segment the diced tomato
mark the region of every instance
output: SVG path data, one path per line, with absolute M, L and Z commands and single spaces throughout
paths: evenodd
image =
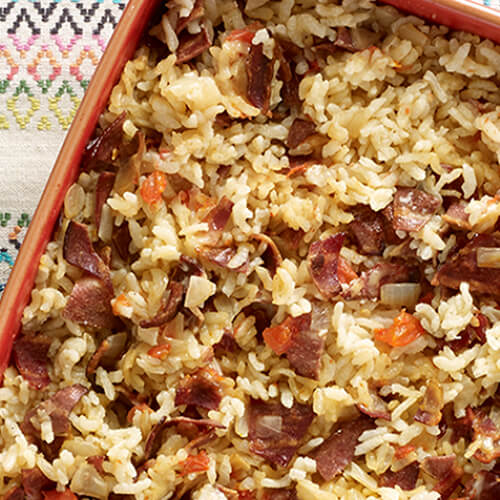
M 290 348 L 292 339 L 294 332 L 292 318 L 288 318 L 284 322 L 273 327 L 266 328 L 263 332 L 263 337 L 266 344 L 278 355 L 285 353 Z
M 208 470 L 209 462 L 209 458 L 205 450 L 201 450 L 197 455 L 192 455 L 188 456 L 185 460 L 180 463 L 181 467 L 180 475 L 184 476 L 191 473 L 204 472 Z
M 124 295 L 123 293 L 118 296 L 114 300 L 112 303 L 112 308 L 113 314 L 118 317 L 121 313 L 120 312 L 120 308 L 123 307 L 130 307 L 130 303 L 127 298 L 125 294 Z
M 395 450 L 394 457 L 397 461 L 405 457 L 411 453 L 415 450 L 415 446 L 410 444 L 407 445 L 399 447 Z
M 240 490 L 242 491 L 238 491 L 238 500 L 255 500 L 256 498 L 256 494 L 254 491 L 250 490 Z
M 424 329 L 417 318 L 408 313 L 403 309 L 398 316 L 394 319 L 394 323 L 388 328 L 374 330 L 375 339 L 387 343 L 393 347 L 404 346 L 409 344 L 425 333 Z
M 355 271 L 351 268 L 350 264 L 340 255 L 338 259 L 337 269 L 338 277 L 340 282 L 346 284 L 350 283 L 353 279 L 359 278 Z
M 54 490 L 43 492 L 44 498 L 44 500 L 77 500 L 78 497 L 72 492 L 67 488 L 65 491 L 61 492 Z
M 229 41 L 242 41 L 242 42 L 250 44 L 255 36 L 255 32 L 251 31 L 246 28 L 242 28 L 244 29 L 238 29 L 234 30 L 227 36 L 226 40 Z
M 163 172 L 155 171 L 146 177 L 140 188 L 140 193 L 143 199 L 146 203 L 150 205 L 154 205 L 161 200 L 162 194 L 165 189 L 167 185 L 167 181 L 166 176 Z
M 140 403 L 140 404 L 133 406 L 129 411 L 127 415 L 127 422 L 132 423 L 134 416 L 137 411 L 143 412 L 147 411 L 152 412 L 152 409 L 145 403 Z
M 170 344 L 160 344 L 149 349 L 147 353 L 149 356 L 162 360 L 164 360 L 167 356 L 171 349 L 171 348 Z

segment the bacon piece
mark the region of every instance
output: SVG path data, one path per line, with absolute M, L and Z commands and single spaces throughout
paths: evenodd
M 217 344 L 213 345 L 214 351 L 222 353 L 232 353 L 236 352 L 239 347 L 234 337 L 233 332 L 229 331 L 224 331 L 221 340 Z
M 409 188 L 398 188 L 393 200 L 393 209 L 394 219 L 393 224 L 395 230 L 410 231 L 419 231 L 441 205 L 441 201 L 435 196 L 427 193 L 419 189 Z
M 232 268 L 227 265 L 236 254 L 235 249 L 231 247 L 217 248 L 205 247 L 200 250 L 201 256 L 206 259 L 212 263 L 224 268 L 232 270 L 236 272 L 245 273 L 248 271 L 248 267 L 249 263 L 248 258 L 240 266 L 236 268 Z
M 265 234 L 259 233 L 260 234 L 255 233 L 251 235 L 251 238 L 255 239 L 265 244 L 267 248 L 262 255 L 266 268 L 268 268 L 270 272 L 271 276 L 274 276 L 278 267 L 282 264 L 283 259 L 279 250 L 275 242 L 270 237 Z
M 294 149 L 304 142 L 307 138 L 314 134 L 316 130 L 316 124 L 312 121 L 308 119 L 295 118 L 289 130 L 287 141 L 287 145 L 290 149 Z
M 419 473 L 419 465 L 416 461 L 411 463 L 402 469 L 401 469 L 396 472 L 391 471 L 390 469 L 383 473 L 380 478 L 381 479 L 380 486 L 385 487 L 390 487 L 392 488 L 397 485 L 402 489 L 407 491 L 415 488 Z
M 267 302 L 259 302 L 257 301 L 245 307 L 242 311 L 246 317 L 254 317 L 255 320 L 254 325 L 258 333 L 262 334 L 265 329 L 269 327 L 275 315 L 277 310 L 276 306 L 271 303 Z
M 113 187 L 115 179 L 115 174 L 111 172 L 105 171 L 99 175 L 96 185 L 95 202 L 94 219 L 97 232 L 100 226 L 100 221 L 101 217 L 102 209 Z
M 122 357 L 127 340 L 127 335 L 124 331 L 110 336 L 103 340 L 96 351 L 91 358 L 87 366 L 86 372 L 87 376 L 94 374 L 98 366 L 102 366 L 108 369 L 113 369 L 117 361 Z
M 337 28 L 337 35 L 336 39 L 334 43 L 335 46 L 348 51 L 352 52 L 356 52 L 358 49 L 354 45 L 352 36 L 351 31 L 347 28 L 341 26 Z
M 16 337 L 13 347 L 13 353 L 14 361 L 19 372 L 28 383 L 31 388 L 40 390 L 46 387 L 50 382 L 47 367 L 47 355 L 52 341 L 49 337 L 42 335 L 29 335 L 21 334 Z
M 273 464 L 287 467 L 311 424 L 314 415 L 311 407 L 296 403 L 289 409 L 277 402 L 265 402 L 260 400 L 250 399 L 248 420 L 249 428 L 250 452 L 263 457 Z
M 113 227 L 112 240 L 113 246 L 115 250 L 122 259 L 127 262 L 130 256 L 129 251 L 129 247 L 131 239 L 128 222 L 124 221 L 119 227 Z
M 372 268 L 362 273 L 361 277 L 363 284 L 361 295 L 366 298 L 378 298 L 380 293 L 381 286 L 388 283 L 408 282 L 410 278 L 410 268 L 404 264 L 388 262 L 383 261 L 376 265 Z
M 65 490 L 61 492 L 56 489 L 51 490 L 44 493 L 44 500 L 78 500 L 78 497 L 68 488 L 65 489 Z
M 381 399 L 375 390 L 369 388 L 370 400 L 368 404 L 358 404 L 357 407 L 361 412 L 367 415 L 372 418 L 378 418 L 390 421 L 391 419 L 391 414 L 387 407 L 386 403 Z
M 364 416 L 357 418 L 357 419 L 341 423 L 336 426 L 328 439 L 322 443 L 314 455 L 317 465 L 317 470 L 321 476 L 325 481 L 329 481 L 344 470 L 347 465 L 351 463 L 354 458 L 354 452 L 361 434 L 374 426 L 372 420 Z
M 177 20 L 177 24 L 175 30 L 177 35 L 186 28 L 189 23 L 195 20 L 199 19 L 203 17 L 205 11 L 203 3 L 204 3 L 204 0 L 196 0 L 191 11 L 188 16 L 181 17 Z
M 263 51 L 263 43 L 256 45 L 250 44 L 249 53 L 246 62 L 247 86 L 247 97 L 250 103 L 257 108 L 264 114 L 268 114 L 269 110 L 271 91 L 271 85 L 273 74 L 273 61 L 267 58 Z
M 264 330 L 263 335 L 265 341 L 278 355 L 285 354 L 291 365 L 295 370 L 298 375 L 315 379 L 318 379 L 320 370 L 321 356 L 324 349 L 324 339 L 318 335 L 318 332 L 312 331 L 311 326 L 312 314 L 308 313 L 297 317 L 289 317 L 281 324 Z
M 102 476 L 106 473 L 105 472 L 103 468 L 103 464 L 105 459 L 105 456 L 101 456 L 95 455 L 96 456 L 91 456 L 87 457 L 86 462 L 92 465 L 93 465 L 97 472 Z
M 48 399 L 42 402 L 36 407 L 26 413 L 25 417 L 21 425 L 21 429 L 26 436 L 31 438 L 36 441 L 40 438 L 40 431 L 33 425 L 32 420 L 41 409 L 50 417 L 54 434 L 57 437 L 63 437 L 67 435 L 71 426 L 68 416 L 79 401 L 89 390 L 80 384 L 75 384 L 66 387 L 58 391 Z
M 126 112 L 122 112 L 107 128 L 103 130 L 102 134 L 90 142 L 86 147 L 84 154 L 83 164 L 86 169 L 90 169 L 98 167 L 100 163 L 112 164 L 113 160 L 114 152 L 121 146 L 123 135 L 122 127 L 126 119 Z
M 206 369 L 200 369 L 193 375 L 187 375 L 180 381 L 176 391 L 175 406 L 184 405 L 189 405 L 196 406 L 210 410 L 216 410 L 219 406 L 222 396 L 222 390 L 219 382 L 217 379 L 218 375 L 214 374 L 212 370 Z
M 262 500 L 298 500 L 297 494 L 295 489 L 272 489 L 265 491 Z
M 45 476 L 37 466 L 31 469 L 23 469 L 21 472 L 21 480 L 25 495 L 25 500 L 41 500 L 44 496 L 43 492 L 55 487 L 55 483 Z
M 87 226 L 74 221 L 70 221 L 65 234 L 63 248 L 63 256 L 66 261 L 98 278 L 112 291 L 112 286 L 109 267 L 104 262 L 97 252 L 94 249 L 92 244 Z
M 200 32 L 196 34 L 191 34 L 184 32 L 179 38 L 179 46 L 176 52 L 176 64 L 182 64 L 189 61 L 198 56 L 211 46 L 211 42 L 207 31 L 205 27 L 202 27 Z
M 467 418 L 472 422 L 473 436 L 473 442 L 479 444 L 473 456 L 479 461 L 486 464 L 490 463 L 500 457 L 500 432 L 493 420 L 481 410 L 473 410 L 470 406 L 467 410 Z
M 99 328 L 113 328 L 116 324 L 116 319 L 113 313 L 111 305 L 112 294 L 110 293 L 109 288 L 105 286 L 101 280 L 91 277 L 85 277 L 78 280 L 74 286 L 62 314 L 64 318 L 83 325 Z
M 313 281 L 320 292 L 326 299 L 330 299 L 336 295 L 341 291 L 341 285 L 339 281 L 337 271 L 340 252 L 345 236 L 343 233 L 338 233 L 323 240 L 319 240 L 311 244 L 308 253 L 308 258 L 309 270 Z
M 25 494 L 23 489 L 15 486 L 10 489 L 3 495 L 2 500 L 24 500 L 25 498 Z
M 498 474 L 490 471 L 479 471 L 473 475 L 473 478 L 466 484 L 466 495 L 462 500 L 498 500 L 500 497 L 500 478 Z
M 207 222 L 209 227 L 209 234 L 211 237 L 210 245 L 215 246 L 219 240 L 222 233 L 231 216 L 234 203 L 225 196 L 223 196 L 218 203 L 208 214 L 203 220 L 203 222 Z
M 279 39 L 275 38 L 275 56 L 279 61 L 280 66 L 278 73 L 278 77 L 282 80 L 283 84 L 281 91 L 281 96 L 284 104 L 289 108 L 297 108 L 300 106 L 301 102 L 299 95 L 299 86 L 301 78 L 295 71 L 295 64 L 292 59 L 301 53 L 302 49 L 293 43 L 287 40 Z
M 444 220 L 453 227 L 469 231 L 471 227 L 469 220 L 469 214 L 465 210 L 467 204 L 461 201 L 451 203 L 443 217 Z
M 456 461 L 455 455 L 450 455 L 448 456 L 426 457 L 422 463 L 422 470 L 438 480 L 433 489 L 433 491 L 440 493 L 442 500 L 447 500 L 458 486 L 463 475 L 463 470 Z
M 158 423 L 153 426 L 146 441 L 144 454 L 146 461 L 157 453 L 161 445 L 161 435 L 165 429 L 174 425 L 188 424 L 196 427 L 200 431 L 215 429 L 223 429 L 226 427 L 219 423 L 209 419 L 195 419 L 181 416 L 166 420 L 166 417 L 162 417 Z
M 183 284 L 175 281 L 170 281 L 163 297 L 162 298 L 159 310 L 154 317 L 148 320 L 141 320 L 140 325 L 143 328 L 147 328 L 160 326 L 168 322 L 173 319 L 181 308 L 185 291 L 185 288 Z
M 360 252 L 367 255 L 381 255 L 385 247 L 384 217 L 381 213 L 375 212 L 368 207 L 361 206 L 354 211 L 355 215 L 355 219 L 349 225 L 349 230 L 357 245 Z
M 417 412 L 414 417 L 414 420 L 430 426 L 438 425 L 441 420 L 442 415 L 441 411 L 443 407 L 443 390 L 439 383 L 434 380 L 430 380 L 425 392 L 423 400 Z
M 434 276 L 431 283 L 434 287 L 440 285 L 455 289 L 459 289 L 460 284 L 464 281 L 468 283 L 471 291 L 481 293 L 490 294 L 496 296 L 500 296 L 500 269 L 492 268 L 482 268 L 477 265 L 477 249 L 480 247 L 500 247 L 500 236 L 496 234 L 480 234 L 475 237 L 457 253 L 450 258 L 447 259 Z

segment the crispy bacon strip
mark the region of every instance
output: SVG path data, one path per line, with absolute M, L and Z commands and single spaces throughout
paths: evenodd
M 493 420 L 481 410 L 475 410 L 469 407 L 467 410 L 467 417 L 472 424 L 473 434 L 473 441 L 478 443 L 480 445 L 474 454 L 474 457 L 482 463 L 490 463 L 500 457 L 500 431 Z
M 341 291 L 341 285 L 338 278 L 338 262 L 341 248 L 345 237 L 343 233 L 339 233 L 322 240 L 317 241 L 311 244 L 308 254 L 308 258 L 309 270 L 313 281 L 321 293 L 326 299 L 330 299 L 336 295 Z
M 109 267 L 104 262 L 97 252 L 94 249 L 92 244 L 87 226 L 74 221 L 70 221 L 65 234 L 63 248 L 63 256 L 67 262 L 89 273 L 98 278 L 112 291 L 112 286 Z
M 390 487 L 392 488 L 397 485 L 402 489 L 407 491 L 415 488 L 419 473 L 419 466 L 418 462 L 413 462 L 404 468 L 394 472 L 389 469 L 381 475 L 381 480 L 380 485 L 384 487 Z
M 124 112 L 116 118 L 108 127 L 104 129 L 103 133 L 88 144 L 85 150 L 83 164 L 88 169 L 94 168 L 100 164 L 98 163 L 112 164 L 114 152 L 121 146 L 123 134 L 122 128 L 126 118 L 126 112 Z
M 182 64 L 189 61 L 198 56 L 211 46 L 211 42 L 207 31 L 205 27 L 202 27 L 201 31 L 196 34 L 191 34 L 184 32 L 179 38 L 179 46 L 176 52 L 176 64 Z
M 284 322 L 279 325 L 264 329 L 263 336 L 265 341 L 278 355 L 285 354 L 291 365 L 295 370 L 298 375 L 315 379 L 318 379 L 320 370 L 321 356 L 324 349 L 324 339 L 311 329 L 312 314 L 308 313 L 297 317 L 288 317 Z
M 180 381 L 176 391 L 175 406 L 186 405 L 196 406 L 210 410 L 216 410 L 219 406 L 222 396 L 222 389 L 218 379 L 218 375 L 214 374 L 212 370 L 206 369 L 200 369 L 193 375 L 187 375 Z
M 304 142 L 307 138 L 314 134 L 316 130 L 316 124 L 312 121 L 308 119 L 295 118 L 289 130 L 287 141 L 287 145 L 290 149 L 294 149 Z
M 500 478 L 497 473 L 489 471 L 479 471 L 473 475 L 473 477 L 467 484 L 464 500 L 497 500 L 500 496 Z
M 456 461 L 455 454 L 446 456 L 426 457 L 422 463 L 422 470 L 438 480 L 433 489 L 433 491 L 440 493 L 442 500 L 447 500 L 458 486 L 463 475 L 463 470 Z
M 393 211 L 394 219 L 393 224 L 395 230 L 410 231 L 419 231 L 441 205 L 441 201 L 435 196 L 418 189 L 410 188 L 398 188 L 393 200 Z
M 199 19 L 203 17 L 205 11 L 204 6 L 204 0 L 196 0 L 191 11 L 188 16 L 179 18 L 176 26 L 175 31 L 177 35 L 186 28 L 189 23 L 195 20 Z
M 484 293 L 496 296 L 500 296 L 500 269 L 492 268 L 485 268 L 477 266 L 477 249 L 480 247 L 500 247 L 500 236 L 496 234 L 480 234 L 474 238 L 457 253 L 447 260 L 441 267 L 434 276 L 431 283 L 434 287 L 440 285 L 455 289 L 459 289 L 461 282 L 467 282 L 472 292 Z
M 469 214 L 465 210 L 467 204 L 463 202 L 459 201 L 451 204 L 443 216 L 443 218 L 447 223 L 456 228 L 464 230 L 471 230 L 471 226 L 469 220 Z
M 266 402 L 259 400 L 251 399 L 249 407 L 249 414 L 248 418 L 249 426 L 250 451 L 265 458 L 271 463 L 285 467 L 289 464 L 307 431 L 313 419 L 313 410 L 308 406 L 296 403 L 289 409 L 277 402 Z
M 145 455 L 144 460 L 146 461 L 152 457 L 155 456 L 161 446 L 161 435 L 166 428 L 176 425 L 188 424 L 194 426 L 201 431 L 204 431 L 214 429 L 223 429 L 226 427 L 219 423 L 209 419 L 196 419 L 180 416 L 182 417 L 177 417 L 167 420 L 166 417 L 162 417 L 158 423 L 153 426 L 146 441 L 144 455 Z
M 102 281 L 93 277 L 85 277 L 78 280 L 75 284 L 68 300 L 62 314 L 64 318 L 77 323 L 98 328 L 113 328 L 116 324 L 116 319 L 113 313 L 111 305 L 112 294 Z
M 113 172 L 103 171 L 99 176 L 96 185 L 94 218 L 95 224 L 97 231 L 99 230 L 101 217 L 102 209 L 113 187 L 115 180 L 115 175 Z
M 43 492 L 55 487 L 55 483 L 45 476 L 37 466 L 31 469 L 23 469 L 21 472 L 21 480 L 26 500 L 41 500 L 45 497 Z
M 174 318 L 181 307 L 185 291 L 185 288 L 182 283 L 171 280 L 168 285 L 164 296 L 162 299 L 159 310 L 154 317 L 148 320 L 143 320 L 139 323 L 141 327 L 146 328 L 160 326 L 168 322 Z
M 40 442 L 40 431 L 33 425 L 32 421 L 41 409 L 50 417 L 54 434 L 58 438 L 63 438 L 69 434 L 71 426 L 68 416 L 80 400 L 89 390 L 80 384 L 75 384 L 64 388 L 58 391 L 48 399 L 42 402 L 36 407 L 27 412 L 20 427 L 26 437 L 35 442 Z M 63 445 L 63 439 L 57 441 L 58 448 Z
M 355 211 L 355 219 L 349 225 L 349 231 L 356 243 L 361 253 L 368 255 L 381 255 L 385 247 L 384 217 L 380 212 L 375 212 L 368 207 L 360 206 Z
M 250 44 L 249 53 L 246 62 L 247 84 L 247 98 L 252 105 L 261 110 L 262 114 L 267 114 L 269 110 L 271 91 L 271 85 L 273 74 L 273 61 L 267 58 L 263 51 L 263 43 L 256 45 Z
M 328 439 L 322 443 L 315 453 L 314 458 L 316 459 L 318 472 L 325 481 L 329 481 L 342 472 L 345 468 L 354 458 L 354 450 L 362 433 L 374 426 L 372 420 L 364 416 L 353 420 L 341 423 L 336 426 Z
M 362 273 L 361 278 L 363 285 L 361 295 L 366 298 L 378 298 L 380 293 L 381 286 L 388 283 L 395 283 L 408 281 L 410 280 L 411 270 L 407 265 L 403 264 L 383 261 L 379 263 L 372 268 Z
M 40 390 L 45 388 L 50 382 L 47 367 L 47 355 L 52 341 L 49 337 L 42 335 L 29 335 L 21 334 L 16 337 L 13 348 L 13 353 L 14 361 L 19 372 L 25 380 L 27 380 L 31 388 Z
M 281 264 L 283 259 L 279 250 L 276 244 L 273 239 L 265 234 L 259 233 L 255 233 L 251 235 L 251 238 L 255 239 L 265 244 L 267 247 L 265 251 L 262 255 L 265 265 L 269 270 L 272 277 L 276 272 L 276 271 Z

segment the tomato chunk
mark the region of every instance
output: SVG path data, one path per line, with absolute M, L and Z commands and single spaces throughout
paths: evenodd
M 289 317 L 282 323 L 273 327 L 266 328 L 263 332 L 263 337 L 266 344 L 278 355 L 285 353 L 290 348 L 294 331 L 293 322 L 293 318 Z
M 180 475 L 183 476 L 195 472 L 205 472 L 208 468 L 209 462 L 209 458 L 205 450 L 201 450 L 197 455 L 192 455 L 188 456 L 185 460 L 180 463 L 181 467 Z
M 149 349 L 147 353 L 148 355 L 157 359 L 164 360 L 167 356 L 171 349 L 171 348 L 170 344 L 160 344 Z
M 44 498 L 44 500 L 77 500 L 77 497 L 71 490 L 67 488 L 65 491 L 61 492 L 54 490 L 43 492 Z
M 146 203 L 150 205 L 154 205 L 161 200 L 162 194 L 166 187 L 167 183 L 166 175 L 164 173 L 159 171 L 155 171 L 146 177 L 140 188 L 140 193 L 143 199 Z
M 349 283 L 359 277 L 356 273 L 351 267 L 349 263 L 340 255 L 338 259 L 337 269 L 338 277 L 340 282 L 345 284 Z
M 390 327 L 382 329 L 377 329 L 374 331 L 375 339 L 386 343 L 393 347 L 404 346 L 409 344 L 425 333 L 424 329 L 417 318 L 408 313 L 403 309 L 398 316 L 394 319 L 394 323 Z

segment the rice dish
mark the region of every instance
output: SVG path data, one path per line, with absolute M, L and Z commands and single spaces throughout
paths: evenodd
M 500 47 L 476 35 L 453 31 L 368 0 L 276 2 L 265 1 L 170 0 L 115 86 L 93 141 L 87 146 L 78 180 L 67 193 L 60 223 L 40 262 L 37 278 L 0 392 L 0 493 L 7 499 L 127 499 L 262 500 L 353 499 L 416 500 L 500 498 L 500 392 L 500 168 Z

